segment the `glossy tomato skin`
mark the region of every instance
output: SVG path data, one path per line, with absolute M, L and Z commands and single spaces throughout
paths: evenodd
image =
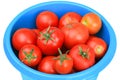
M 42 53 L 38 47 L 32 44 L 29 44 L 24 46 L 20 49 L 19 53 L 18 58 L 19 56 L 20 61 L 27 65 L 27 66 L 34 67 L 37 65 L 39 65 L 37 64 L 41 61 L 42 55 Z
M 61 28 L 69 24 L 75 23 L 79 23 L 81 21 L 82 17 L 81 15 L 75 12 L 69 12 L 65 14 L 60 18 L 59 24 L 59 28 Z
M 70 50 L 69 55 L 72 57 L 73 61 L 73 65 L 75 66 L 72 66 L 76 69 L 75 70 L 79 71 L 84 70 L 94 65 L 95 61 L 95 53 L 94 52 L 88 45 L 84 44 L 78 44 L 76 45 Z
M 72 72 L 73 66 L 73 58 L 72 60 L 71 56 L 67 55 L 66 56 L 67 59 L 66 59 L 61 63 L 59 59 L 57 59 L 54 65 L 54 67 L 57 73 L 62 74 L 68 74 Z M 59 55 L 59 57 L 60 57 L 60 56 Z
M 56 74 L 56 72 L 54 68 L 55 58 L 54 60 L 55 56 L 47 56 L 45 57 L 44 57 L 38 66 L 38 70 L 45 73 L 52 74 Z
M 100 18 L 97 14 L 91 12 L 86 14 L 82 17 L 81 23 L 85 25 L 88 29 L 90 34 L 95 34 L 99 32 L 102 26 L 102 22 Z
M 36 18 L 36 25 L 39 30 L 42 30 L 48 27 L 48 26 L 52 26 L 57 27 L 58 25 L 58 19 L 57 15 L 53 12 L 49 11 L 44 11 L 40 13 L 39 13 L 37 17 Z
M 83 24 L 79 23 L 76 23 L 72 24 L 65 26 L 62 28 L 61 29 L 63 32 L 65 36 L 64 44 L 67 49 L 71 49 L 74 45 L 81 43 L 86 43 L 86 41 L 87 41 L 89 37 L 89 33 L 88 30 Z
M 36 44 L 37 37 L 35 33 L 30 29 L 26 28 L 23 28 L 19 29 L 13 34 L 12 39 L 12 43 L 13 47 L 17 50 L 18 50 L 22 49 L 20 48 L 27 44 Z
M 92 48 L 93 48 L 94 51 L 96 56 L 96 59 L 98 59 L 102 58 L 105 54 L 107 50 L 107 44 L 102 38 L 95 36 L 90 36 L 90 37 L 87 42 L 87 46 L 88 45 Z
M 61 48 L 63 44 L 64 40 L 64 35 L 60 29 L 55 27 L 50 27 L 49 31 L 47 33 L 48 28 L 44 29 L 44 30 L 40 32 L 43 33 L 39 35 L 37 40 L 37 44 L 41 50 L 42 50 L 43 54 L 48 56 L 49 54 L 49 56 L 52 55 L 50 56 L 54 55 L 58 55 L 58 48 Z M 44 37 L 47 36 L 47 38 Z

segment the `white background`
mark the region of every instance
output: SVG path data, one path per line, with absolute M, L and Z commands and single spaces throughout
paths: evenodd
M 80 1 L 72 0 L 68 0 L 70 1 L 80 3 L 88 6 L 92 8 L 104 16 L 111 25 L 113 28 L 116 34 L 117 40 L 117 49 L 114 57 L 110 64 L 103 70 L 100 73 L 97 80 L 120 80 L 120 49 L 120 36 L 117 35 L 120 35 L 120 7 L 119 0 L 78 0 Z M 22 80 L 21 76 L 20 75 L 19 71 L 16 70 L 11 64 L 8 60 L 6 56 L 5 55 L 3 47 L 3 39 L 4 33 L 8 25 L 16 15 L 17 15 L 22 11 L 27 8 L 36 4 L 48 1 L 51 1 L 49 0 L 0 0 L 0 80 Z

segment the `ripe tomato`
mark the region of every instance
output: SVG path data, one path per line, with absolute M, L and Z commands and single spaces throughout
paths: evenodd
M 36 25 L 39 30 L 42 30 L 48 27 L 49 26 L 57 27 L 58 25 L 58 18 L 56 14 L 50 11 L 44 11 L 40 13 L 39 13 L 36 19 Z
M 73 23 L 75 24 L 70 24 L 65 26 L 62 28 L 61 29 L 63 32 L 65 36 L 64 44 L 67 49 L 70 49 L 75 45 L 79 43 L 84 43 L 88 40 L 89 36 L 89 34 L 88 30 L 83 24 L 79 23 Z
M 19 29 L 13 34 L 12 39 L 12 43 L 13 47 L 17 50 L 18 50 L 22 49 L 20 48 L 27 44 L 36 44 L 37 37 L 35 33 L 30 29 L 26 28 L 23 28 Z
M 54 69 L 54 65 L 55 61 L 54 58 L 56 57 L 52 56 L 47 56 L 45 57 L 44 57 L 38 66 L 38 70 L 42 72 L 44 72 L 50 74 L 55 74 L 56 72 Z
M 82 16 L 79 14 L 75 12 L 69 12 L 65 14 L 60 18 L 59 24 L 59 28 L 61 28 L 69 24 L 75 23 L 79 23 L 81 20 Z
M 33 32 L 38 36 L 40 34 L 40 30 L 38 29 L 32 29 Z
M 42 54 L 39 48 L 36 46 L 32 44 L 29 44 L 24 46 L 20 49 L 19 54 L 18 56 L 21 61 L 28 66 L 33 67 L 37 65 L 40 61 L 42 57 Z
M 69 55 L 71 56 L 73 60 L 73 64 L 74 66 L 73 67 L 78 71 L 84 70 L 92 66 L 95 62 L 95 54 L 92 48 L 91 49 L 88 45 L 84 44 L 78 44 L 76 45 L 70 50 Z
M 59 48 L 60 57 L 59 55 L 56 59 L 56 61 L 54 65 L 54 69 L 55 69 L 57 73 L 62 74 L 67 74 L 72 72 L 73 66 L 73 59 L 71 58 L 72 57 L 66 54 L 62 54 L 62 53 Z
M 97 14 L 91 12 L 86 14 L 82 17 L 81 23 L 85 25 L 88 29 L 90 34 L 97 34 L 95 33 L 99 32 L 99 30 L 100 30 L 102 26 L 102 22 L 100 18 Z
M 96 56 L 96 59 L 99 59 L 103 57 L 107 49 L 107 43 L 101 38 L 94 36 L 92 36 L 88 39 L 87 44 L 88 45 L 92 48 L 93 48 L 94 51 Z
M 44 55 L 57 55 L 58 53 L 58 48 L 61 48 L 63 44 L 64 40 L 64 35 L 60 29 L 55 27 L 49 27 L 41 31 L 41 33 L 38 38 L 37 40 L 37 44 L 42 51 Z

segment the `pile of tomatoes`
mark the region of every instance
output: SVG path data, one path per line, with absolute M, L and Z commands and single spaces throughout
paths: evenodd
M 58 18 L 58 17 L 54 12 L 48 11 L 42 11 L 44 12 L 40 12 L 36 17 L 36 28 L 34 29 L 25 28 L 21 28 L 15 31 L 12 37 L 12 44 L 14 49 L 18 51 L 18 57 L 20 60 L 22 62 L 28 66 L 42 72 L 50 74 L 68 74 L 84 70 L 92 66 L 105 55 L 107 48 L 107 44 L 102 38 L 95 36 L 100 30 L 102 27 L 102 22 L 99 16 L 96 14 L 92 12 L 90 12 L 82 16 L 79 14 L 75 12 L 69 12 L 65 13 L 62 17 Z

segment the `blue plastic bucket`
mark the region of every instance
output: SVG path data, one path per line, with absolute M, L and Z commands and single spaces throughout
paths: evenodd
M 99 73 L 102 70 L 107 66 L 112 59 L 115 53 L 116 47 L 116 39 L 115 34 L 111 26 L 110 25 L 103 16 L 94 10 L 84 5 L 76 3 L 64 1 L 54 1 L 52 2 L 47 2 L 38 4 L 27 9 L 22 12 L 17 16 L 14 18 L 12 22 L 11 22 L 6 30 L 4 37 L 4 50 L 6 54 L 6 55 L 11 63 L 15 68 L 19 70 L 22 76 L 23 80 L 96 80 Z M 12 47 L 11 42 L 11 38 L 14 32 L 18 29 L 22 27 L 31 28 L 35 28 L 35 21 L 37 14 L 45 10 L 49 10 L 54 12 L 60 17 L 67 12 L 73 11 L 78 13 L 82 15 L 83 15 L 89 12 L 93 12 L 99 15 L 102 20 L 102 26 L 103 24 L 101 31 L 96 35 L 102 38 L 106 41 L 108 45 L 108 49 L 104 57 L 98 62 L 93 66 L 90 68 L 83 71 L 74 73 L 72 74 L 62 75 L 52 74 L 48 74 L 41 72 L 40 72 L 29 67 L 23 64 L 17 57 Z

